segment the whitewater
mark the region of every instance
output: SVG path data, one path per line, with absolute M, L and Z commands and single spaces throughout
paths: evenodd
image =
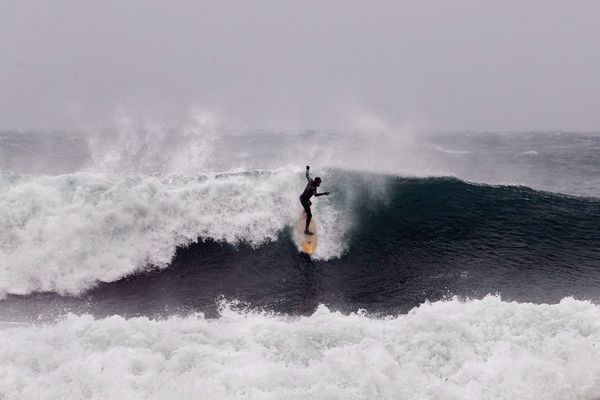
M 0 391 L 5 399 L 44 398 L 77 399 L 81 398 L 180 399 L 204 398 L 217 399 L 381 399 L 385 398 L 528 399 L 570 399 L 595 398 L 600 390 L 598 347 L 600 337 L 600 309 L 589 302 L 566 299 L 555 305 L 520 304 L 489 296 L 483 299 L 465 302 L 451 300 L 422 305 L 405 315 L 376 319 L 362 313 L 344 315 L 321 306 L 309 317 L 285 317 L 257 311 L 239 312 L 224 306 L 219 319 L 207 319 L 200 315 L 155 320 L 142 317 L 128 319 L 118 316 L 96 319 L 89 315 L 68 315 L 53 324 L 11 327 L 0 330 Z
M 4 266 L 0 272 L 0 297 L 9 294 L 26 294 L 36 291 L 54 291 L 64 294 L 77 294 L 99 282 L 110 282 L 147 267 L 165 268 L 171 260 L 176 248 L 196 241 L 209 239 L 235 244 L 244 241 L 255 247 L 276 239 L 279 232 L 299 218 L 295 188 L 302 183 L 294 171 L 288 169 L 279 171 L 213 175 L 120 176 L 83 173 L 54 176 L 25 176 L 4 175 L 1 180 L 0 219 L 5 227 L 0 234 L 2 249 L 0 264 Z M 333 211 L 320 213 L 321 233 L 332 239 L 319 247 L 318 257 L 327 258 L 341 255 L 343 248 L 340 237 L 344 235 L 343 223 L 333 224 L 338 213 Z

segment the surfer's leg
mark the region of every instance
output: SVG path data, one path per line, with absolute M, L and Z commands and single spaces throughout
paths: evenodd
M 310 207 L 308 207 L 307 214 L 306 222 L 306 226 L 305 231 L 308 231 L 309 229 L 309 225 L 312 218 L 312 214 L 310 210 Z
M 302 203 L 302 204 L 307 216 L 306 219 L 305 233 L 309 232 L 309 226 L 312 216 L 311 210 L 309 205 L 306 203 Z

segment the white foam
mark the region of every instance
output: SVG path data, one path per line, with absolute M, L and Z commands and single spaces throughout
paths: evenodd
M 459 155 L 471 154 L 471 151 L 454 149 L 448 149 L 437 146 L 433 146 L 434 149 L 439 152 L 448 154 Z
M 536 156 L 538 155 L 538 151 L 532 150 L 528 150 L 530 151 L 526 151 L 516 154 L 519 156 Z
M 283 229 L 294 224 L 301 212 L 298 197 L 304 183 L 300 168 L 291 167 L 270 172 L 257 173 L 149 176 L 81 173 L 56 176 L 4 176 L 0 183 L 0 297 L 8 294 L 26 294 L 36 291 L 55 291 L 61 293 L 80 293 L 100 281 L 110 282 L 150 265 L 163 269 L 170 262 L 177 246 L 185 245 L 198 239 L 210 239 L 235 244 L 243 242 L 255 247 L 276 239 Z M 325 259 L 341 255 L 344 250 L 344 225 L 331 201 L 319 201 L 316 209 L 323 238 L 315 256 Z
M 140 318 L 127 319 L 117 316 L 97 320 L 90 316 L 69 315 L 64 320 L 47 325 L 0 329 L 0 397 L 7 400 L 37 398 L 81 399 L 376 399 L 590 399 L 600 397 L 600 359 L 598 352 L 600 337 L 600 307 L 587 302 L 568 298 L 553 306 L 502 302 L 498 297 L 488 297 L 482 300 L 463 302 L 455 300 L 423 305 L 407 314 L 392 318 L 377 319 L 358 314 L 345 316 L 321 306 L 311 317 L 294 318 L 258 313 L 242 313 L 225 309 L 220 319 L 206 319 L 201 316 L 173 317 L 163 320 Z

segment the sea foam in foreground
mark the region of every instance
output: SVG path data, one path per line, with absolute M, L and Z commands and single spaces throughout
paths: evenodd
M 343 315 L 321 306 L 310 317 L 285 317 L 267 313 L 235 311 L 225 304 L 219 319 L 207 319 L 200 315 L 155 320 L 114 316 L 104 319 L 72 315 L 52 324 L 24 326 L 4 325 L 0 332 L 0 391 L 3 399 L 227 399 L 589 399 L 600 396 L 600 308 L 592 303 L 568 298 L 555 305 L 504 302 L 497 297 L 489 296 L 483 299 L 463 302 L 456 299 L 425 304 L 404 315 L 379 319 L 360 314 Z

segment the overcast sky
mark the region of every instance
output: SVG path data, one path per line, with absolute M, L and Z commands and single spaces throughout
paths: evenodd
M 0 128 L 75 128 L 92 124 L 111 124 L 118 113 L 138 113 L 169 122 L 197 107 L 216 113 L 225 123 L 244 128 L 309 129 L 360 127 L 360 121 L 435 130 L 600 130 L 600 1 L 282 1 L 166 1 L 0 0 Z

